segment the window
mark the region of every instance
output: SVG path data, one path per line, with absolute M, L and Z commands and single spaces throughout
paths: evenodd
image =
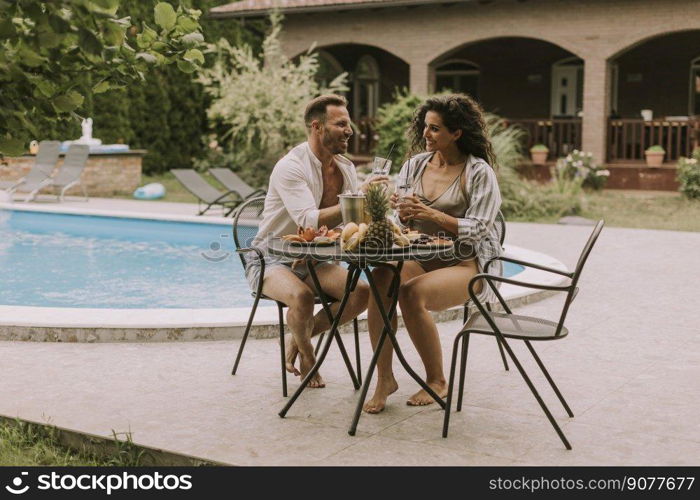
M 577 116 L 582 109 L 583 97 L 583 74 L 584 68 L 582 60 L 576 57 L 571 57 L 559 61 L 553 64 L 552 69 L 551 110 L 551 115 L 555 117 L 568 117 Z
M 691 62 L 690 87 L 689 115 L 700 115 L 700 56 Z
M 478 100 L 479 67 L 474 64 L 467 61 L 448 61 L 439 65 L 436 69 L 436 91 L 440 92 L 449 90 L 455 92 L 467 94 Z
M 323 88 L 327 87 L 336 77 L 345 71 L 335 57 L 325 50 L 319 50 L 318 55 L 319 68 L 316 75 L 316 79 L 320 86 Z
M 379 68 L 377 62 L 372 56 L 364 55 L 358 61 L 353 80 L 353 103 L 354 120 L 360 120 L 367 117 L 371 118 L 375 116 L 379 103 Z

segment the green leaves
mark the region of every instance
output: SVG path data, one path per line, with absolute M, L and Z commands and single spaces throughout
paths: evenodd
M 95 94 L 99 94 L 105 92 L 110 89 L 110 85 L 109 82 L 105 81 L 101 81 L 92 88 L 92 92 Z
M 17 156 L 22 155 L 25 151 L 25 145 L 24 140 L 7 137 L 0 137 L 0 153 L 5 155 L 12 156 Z
M 24 65 L 32 68 L 37 67 L 43 64 L 47 60 L 43 57 L 42 57 L 32 49 L 25 45 L 21 45 L 18 52 L 19 58 L 19 62 Z
M 79 45 L 88 53 L 97 55 L 101 53 L 102 49 L 102 43 L 93 32 L 82 27 L 78 29 Z
M 73 120 L 78 113 L 94 113 L 92 95 L 102 94 L 144 81 L 147 74 L 156 66 L 175 65 L 183 72 L 193 73 L 205 62 L 201 49 L 204 42 L 197 20 L 201 12 L 181 7 L 176 10 L 168 3 L 161 2 L 144 18 L 136 22 L 142 29 L 134 42 L 127 43 L 127 35 L 132 27 L 130 16 L 117 16 L 120 0 L 56 0 L 40 2 L 29 0 L 0 1 L 0 117 L 0 135 L 4 140 L 0 154 L 9 154 L 8 148 L 17 151 L 16 145 L 38 137 L 35 124 Z M 150 12 L 147 8 L 129 4 L 129 12 Z
M 177 19 L 177 15 L 175 11 L 169 3 L 161 2 L 156 5 L 154 9 L 155 19 L 156 24 L 162 28 L 167 31 L 171 30 L 175 25 Z
M 189 33 L 183 36 L 182 39 L 183 43 L 188 47 L 198 46 L 204 43 L 204 36 L 200 33 L 197 32 L 193 33 Z
M 80 94 L 74 91 L 70 91 L 66 93 L 57 97 L 53 101 L 53 105 L 55 109 L 59 112 L 65 113 L 73 111 L 79 107 L 84 102 L 84 97 Z
M 193 73 L 197 68 L 195 65 L 188 61 L 182 60 L 178 60 L 177 62 L 177 66 L 179 70 L 185 73 Z
M 183 59 L 189 62 L 196 62 L 200 64 L 204 64 L 204 57 L 201 51 L 197 49 L 190 49 L 185 52 Z

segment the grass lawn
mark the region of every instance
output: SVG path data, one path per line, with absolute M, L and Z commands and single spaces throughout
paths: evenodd
M 600 192 L 586 193 L 581 216 L 592 219 L 605 218 L 607 226 L 654 229 L 661 229 L 685 231 L 700 231 L 700 201 L 684 199 L 678 192 L 653 191 L 607 190 Z M 167 195 L 160 201 L 196 203 L 196 198 L 184 189 L 171 173 L 152 176 L 143 176 L 142 183 L 159 182 L 165 186 Z M 508 220 L 550 223 L 557 223 L 556 217 L 534 219 L 525 217 L 512 217 Z M 205 178 L 215 187 L 220 190 L 225 189 L 211 176 L 206 173 Z
M 24 422 L 17 423 L 0 420 L 0 466 L 134 466 L 139 465 L 141 452 L 134 448 L 129 442 L 115 441 L 113 454 L 111 458 L 102 457 L 86 450 L 76 451 L 61 444 L 57 437 L 55 429 Z

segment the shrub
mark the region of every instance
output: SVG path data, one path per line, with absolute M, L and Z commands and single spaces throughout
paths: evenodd
M 531 152 L 547 152 L 550 150 L 549 149 L 546 145 L 542 144 L 534 144 L 530 149 Z
M 596 164 L 590 152 L 585 152 L 574 150 L 571 154 L 558 159 L 556 167 L 563 175 L 571 179 L 576 178 L 582 178 L 582 187 L 599 190 L 603 188 L 607 179 L 610 174 L 609 170 L 603 168 Z
M 696 148 L 690 158 L 682 157 L 678 163 L 678 170 L 677 174 L 679 183 L 680 192 L 686 197 L 690 199 L 700 199 L 700 148 Z
M 198 80 L 212 100 L 207 113 L 211 128 L 220 133 L 219 140 L 225 153 L 230 153 L 233 160 L 232 169 L 240 171 L 244 179 L 258 186 L 263 185 L 267 180 L 275 163 L 292 147 L 305 139 L 306 131 L 303 121 L 303 112 L 308 101 L 322 93 L 346 91 L 346 73 L 341 74 L 328 84 L 328 88 L 320 88 L 315 78 L 319 66 L 318 55 L 309 51 L 295 63 L 284 56 L 279 38 L 281 27 L 281 15 L 274 12 L 271 16 L 271 29 L 263 44 L 263 53 L 259 56 L 255 55 L 252 47 L 246 44 L 234 48 L 225 38 L 209 46 L 208 52 L 215 55 L 215 61 L 212 67 L 201 71 Z
M 410 144 L 407 134 L 414 113 L 423 101 L 422 97 L 411 93 L 405 88 L 396 90 L 393 101 L 384 104 L 377 110 L 377 129 L 379 133 L 379 139 L 375 150 L 376 154 L 386 154 L 394 143 L 395 147 L 393 157 L 397 159 L 396 163 L 400 166 L 408 159 Z
M 646 149 L 645 152 L 652 153 L 665 153 L 665 149 L 661 146 L 659 145 L 653 145 Z

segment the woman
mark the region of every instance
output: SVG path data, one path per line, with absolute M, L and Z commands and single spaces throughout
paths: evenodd
M 443 369 L 442 351 L 438 331 L 430 313 L 464 304 L 468 299 L 467 283 L 482 270 L 487 260 L 500 254 L 501 250 L 494 222 L 501 204 L 501 198 L 495 174 L 491 166 L 496 161 L 487 135 L 482 109 L 474 100 L 467 95 L 455 94 L 429 98 L 415 113 L 410 130 L 413 151 L 426 151 L 410 158 L 403 166 L 399 175 L 399 183 L 412 186 L 415 195 L 398 199 L 397 195 L 392 196 L 392 205 L 397 211 L 399 221 L 422 233 L 458 238 L 459 257 L 448 260 L 406 261 L 402 269 L 399 302 L 405 325 L 425 367 L 427 384 L 442 398 L 447 394 L 447 384 Z M 399 388 L 392 371 L 393 347 L 386 341 L 378 360 L 378 379 L 373 397 L 363 407 L 369 414 L 383 411 L 388 396 Z M 376 302 L 371 298 L 368 310 L 370 338 L 375 349 L 382 331 L 383 323 Z M 406 400 L 408 405 L 427 405 L 434 401 L 423 389 Z M 383 290 L 388 288 L 392 275 L 388 270 L 379 268 L 372 273 Z M 483 281 L 475 289 L 485 301 L 491 301 L 493 295 L 488 286 L 483 290 Z M 489 271 L 500 275 L 500 262 L 496 261 Z

